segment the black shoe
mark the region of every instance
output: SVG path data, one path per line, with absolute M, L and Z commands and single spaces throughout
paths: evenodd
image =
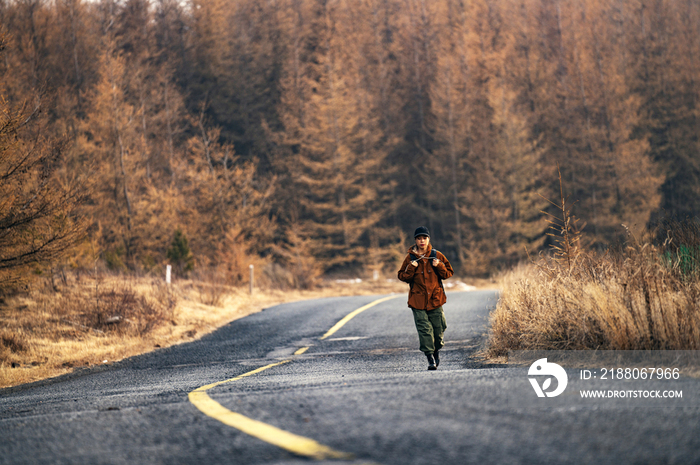
M 434 357 L 436 367 L 439 367 L 440 361 L 439 355 L 439 351 L 437 350 L 436 350 L 433 355 Z
M 433 354 L 426 354 L 428 361 L 428 370 L 436 370 L 437 368 Z

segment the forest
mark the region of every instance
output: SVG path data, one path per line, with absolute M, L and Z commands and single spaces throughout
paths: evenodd
M 6 282 L 46 268 L 91 269 L 98 266 L 119 272 L 162 275 L 165 263 L 174 264 L 176 277 L 191 273 L 219 273 L 232 285 L 247 281 L 249 264 L 255 264 L 272 285 L 305 288 L 321 275 L 394 276 L 418 225 L 429 227 L 433 244 L 449 258 L 459 276 L 483 276 L 507 268 L 549 247 L 547 213 L 555 212 L 560 195 L 559 175 L 589 248 L 602 250 L 667 218 L 695 218 L 700 212 L 700 0 L 0 0 L 0 272 Z

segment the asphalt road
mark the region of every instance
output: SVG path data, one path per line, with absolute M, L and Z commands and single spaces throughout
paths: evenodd
M 638 403 L 609 405 L 598 402 L 547 404 L 552 399 L 538 399 L 527 381 L 527 369 L 485 365 L 471 358 L 486 331 L 488 314 L 497 301 L 494 292 L 448 292 L 446 344 L 438 371 L 428 371 L 424 356 L 417 350 L 418 338 L 404 296 L 382 302 L 356 315 L 325 340 L 320 338 L 344 316 L 382 296 L 332 298 L 281 305 L 233 322 L 198 341 L 165 349 L 41 385 L 0 391 L 0 463 L 102 464 L 176 463 L 287 464 L 323 463 L 344 464 L 596 463 L 700 463 L 700 408 L 688 399 L 699 394 L 697 379 L 679 379 L 673 387 L 683 389 L 686 401 L 649 409 Z M 187 395 L 209 384 L 228 380 L 278 362 L 286 362 L 205 390 L 210 400 L 232 416 L 252 419 L 314 441 L 334 451 L 352 454 L 352 458 L 312 460 L 253 437 L 202 412 Z

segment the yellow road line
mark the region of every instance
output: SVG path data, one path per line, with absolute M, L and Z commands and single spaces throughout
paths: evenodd
M 374 301 L 366 305 L 355 310 L 344 317 L 329 330 L 319 339 L 323 340 L 332 335 L 336 332 L 349 321 L 357 315 L 362 312 L 378 304 L 386 301 L 392 299 L 399 297 L 399 295 L 393 295 L 391 296 L 385 297 Z
M 188 397 L 191 403 L 206 415 L 256 438 L 289 451 L 295 454 L 315 459 L 352 459 L 352 454 L 336 451 L 311 439 L 291 433 L 262 422 L 248 418 L 238 413 L 230 411 L 209 397 L 206 391 L 220 385 L 259 373 L 270 368 L 290 362 L 292 360 L 285 360 L 255 369 L 233 378 L 203 386 L 189 393 Z
M 253 375 L 273 367 L 290 362 L 292 360 L 285 360 L 280 362 L 279 362 L 260 367 L 251 371 L 230 379 L 214 383 L 197 388 L 194 392 L 201 391 L 205 391 L 217 386 L 238 380 L 245 377 Z
M 189 400 L 201 411 L 206 415 L 237 429 L 249 435 L 286 450 L 295 454 L 319 460 L 324 459 L 351 459 L 352 455 L 334 450 L 311 439 L 291 433 L 262 422 L 254 420 L 227 409 L 209 397 L 205 391 L 197 390 L 189 393 Z
M 188 394 L 189 401 L 206 415 L 247 434 L 279 447 L 295 454 L 319 460 L 326 459 L 352 459 L 353 455 L 335 450 L 306 437 L 300 436 L 259 421 L 251 419 L 240 414 L 227 409 L 210 397 L 206 392 L 214 387 L 256 374 L 273 367 L 288 363 L 291 359 L 270 364 L 250 371 L 233 378 L 199 387 Z M 320 338 L 322 340 L 332 335 L 358 314 L 382 302 L 398 297 L 397 295 L 379 299 L 355 310 L 342 319 Z M 307 351 L 310 347 L 301 347 L 293 355 L 300 355 Z
M 294 355 L 300 355 L 307 351 L 310 348 L 308 347 L 303 347 L 294 352 Z

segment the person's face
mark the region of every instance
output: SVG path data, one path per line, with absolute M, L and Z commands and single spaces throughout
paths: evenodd
M 430 240 L 431 239 L 427 236 L 422 235 L 415 238 L 415 240 L 416 244 L 419 249 L 425 249 L 428 245 Z

